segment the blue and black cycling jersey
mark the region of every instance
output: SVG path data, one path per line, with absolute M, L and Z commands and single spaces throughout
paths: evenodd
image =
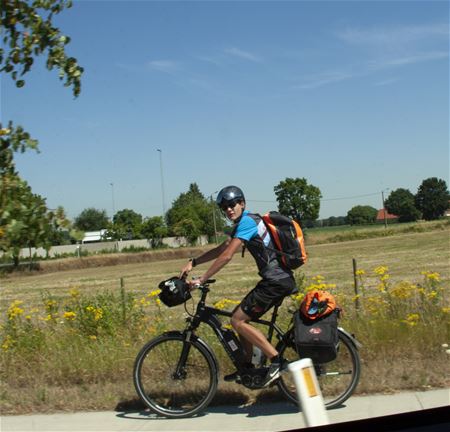
M 259 215 L 251 213 L 245 209 L 240 219 L 235 226 L 231 234 L 231 238 L 238 238 L 244 242 L 245 246 L 249 251 L 255 260 L 258 268 L 258 273 L 263 279 L 270 280 L 280 280 L 288 277 L 292 277 L 292 272 L 281 266 L 276 253 L 268 248 L 274 249 L 275 247 L 272 242 L 270 235 L 265 224 Z

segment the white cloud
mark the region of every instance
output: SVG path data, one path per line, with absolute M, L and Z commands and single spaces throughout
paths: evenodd
M 228 55 L 240 58 L 246 60 L 254 62 L 261 62 L 262 60 L 260 57 L 254 54 L 247 51 L 245 51 L 235 47 L 232 47 L 224 49 L 224 52 Z
M 147 66 L 148 68 L 162 72 L 172 74 L 176 72 L 180 69 L 180 63 L 175 61 L 169 60 L 155 60 L 147 62 Z
M 376 82 L 372 85 L 377 86 L 385 86 L 393 84 L 398 81 L 398 78 L 391 78 Z
M 324 86 L 330 84 L 354 78 L 358 74 L 352 73 L 343 72 L 335 71 L 336 72 L 330 71 L 332 72 L 327 72 L 318 74 L 312 78 L 306 79 L 304 83 L 296 85 L 292 88 L 296 89 L 312 89 Z
M 430 25 L 402 26 L 384 28 L 358 29 L 347 29 L 337 33 L 338 38 L 351 45 L 358 45 L 365 48 L 364 54 L 368 56 L 368 60 L 359 62 L 352 67 L 340 67 L 323 72 L 319 72 L 309 79 L 305 77 L 302 83 L 293 87 L 297 89 L 312 89 L 354 78 L 371 75 L 381 71 L 427 62 L 441 60 L 449 58 L 448 47 L 449 28 L 448 24 L 439 23 Z M 393 83 L 397 80 L 381 80 L 374 85 L 385 85 Z M 429 42 L 433 44 L 434 49 L 430 51 Z M 437 49 L 436 42 L 441 43 Z M 445 48 L 441 42 L 445 42 Z
M 342 31 L 337 32 L 338 38 L 348 43 L 356 45 L 388 46 L 392 44 L 396 46 L 405 45 L 432 38 L 449 38 L 449 27 L 447 23 L 437 23 L 436 24 L 409 26 L 387 27 L 380 27 L 368 29 L 349 28 Z
M 449 56 L 448 52 L 440 51 L 430 52 L 419 53 L 408 55 L 396 57 L 373 60 L 368 63 L 368 69 L 373 71 L 378 70 L 408 65 L 423 62 L 445 59 Z

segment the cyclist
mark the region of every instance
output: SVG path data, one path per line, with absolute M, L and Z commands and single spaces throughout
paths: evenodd
M 248 320 L 259 318 L 285 297 L 297 291 L 292 271 L 283 267 L 277 257 L 268 231 L 260 216 L 249 212 L 246 208 L 245 198 L 241 188 L 234 186 L 227 186 L 220 191 L 217 197 L 216 202 L 226 216 L 233 224 L 233 229 L 229 238 L 216 247 L 195 258 L 191 258 L 181 271 L 181 277 L 185 276 L 197 265 L 215 260 L 201 277 L 189 281 L 191 287 L 205 282 L 230 262 L 234 254 L 243 247 L 247 248 L 255 260 L 261 280 L 257 284 L 244 298 L 234 311 L 231 320 L 231 324 L 240 337 L 243 346 L 245 362 L 242 366 L 243 369 L 253 367 L 251 361 L 254 345 L 258 347 L 271 362 L 263 382 L 263 386 L 267 386 L 279 377 L 280 371 L 286 367 L 286 363 L 260 330 L 250 324 Z M 240 377 L 240 370 L 224 377 L 225 381 L 237 381 Z

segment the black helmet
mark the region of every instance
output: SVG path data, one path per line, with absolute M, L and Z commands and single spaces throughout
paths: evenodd
M 161 291 L 159 295 L 160 300 L 166 305 L 170 307 L 178 305 L 183 303 L 192 297 L 191 296 L 188 283 L 183 279 L 176 277 L 171 278 L 160 282 L 159 287 Z
M 229 204 L 233 202 L 245 201 L 245 198 L 243 192 L 239 187 L 235 186 L 228 186 L 221 189 L 216 199 L 217 205 L 221 207 L 224 205 Z

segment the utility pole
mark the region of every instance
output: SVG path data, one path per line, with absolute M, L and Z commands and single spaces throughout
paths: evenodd
M 384 194 L 384 190 L 381 191 L 382 197 L 383 210 L 384 218 L 384 224 L 386 230 L 387 228 L 387 218 L 385 205 Z
M 213 199 L 213 194 L 211 194 L 210 197 L 212 209 L 213 219 L 214 228 L 215 244 L 219 243 L 218 242 L 217 232 L 216 221 L 216 211 Z M 217 193 L 217 190 L 216 192 L 213 193 Z
M 161 185 L 162 201 L 163 217 L 164 217 L 166 213 L 165 202 L 164 183 L 163 169 L 162 156 L 162 151 L 161 149 L 157 149 L 158 153 L 159 152 L 160 161 L 160 165 Z

